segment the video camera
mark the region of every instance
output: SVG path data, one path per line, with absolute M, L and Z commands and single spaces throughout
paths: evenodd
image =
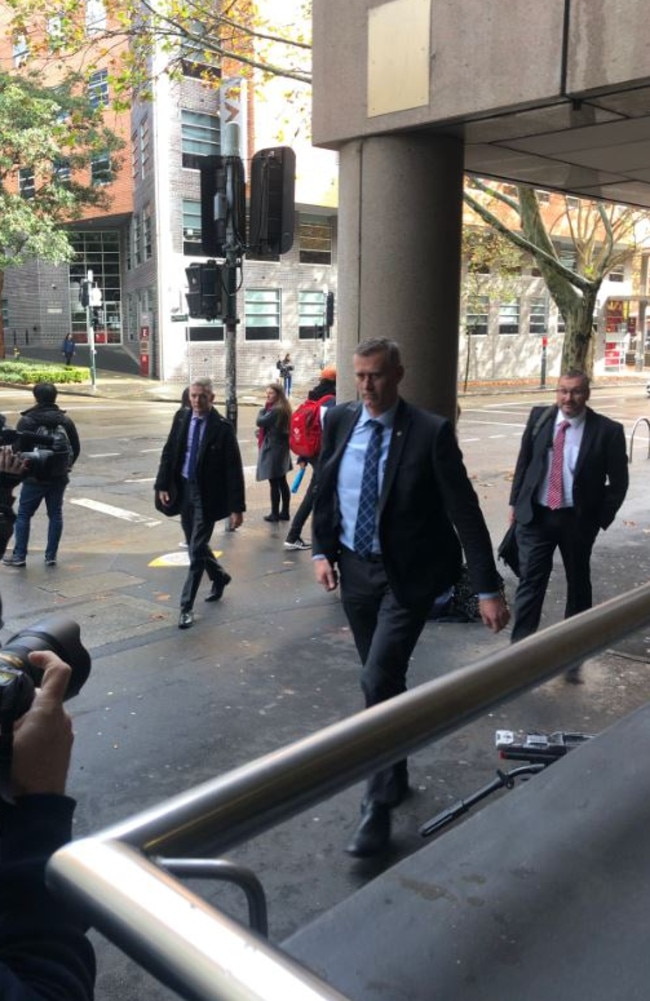
M 522 760 L 534 763 L 549 764 L 561 757 L 571 750 L 590 739 L 593 735 L 584 733 L 559 731 L 550 734 L 515 732 L 508 730 L 497 730 L 495 736 L 495 745 L 501 759 Z
M 69 440 L 65 432 L 56 430 L 46 433 L 41 432 L 19 431 L 6 427 L 6 418 L 0 414 L 0 445 L 8 445 L 27 465 L 27 475 L 42 481 L 66 475 L 70 464 L 70 455 Z
M 20 718 L 31 706 L 36 689 L 41 684 L 43 672 L 29 662 L 29 654 L 33 651 L 52 651 L 70 666 L 72 672 L 65 696 L 66 701 L 79 693 L 89 676 L 91 667 L 90 655 L 81 642 L 79 625 L 65 616 L 56 614 L 44 618 L 33 627 L 22 630 L 13 636 L 0 651 L 0 724 L 4 726 Z

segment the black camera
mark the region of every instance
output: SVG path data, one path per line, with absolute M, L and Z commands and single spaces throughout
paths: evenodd
M 66 692 L 66 700 L 78 694 L 90 674 L 91 664 L 90 655 L 81 642 L 79 624 L 63 615 L 51 615 L 43 619 L 33 627 L 22 630 L 8 640 L 7 644 L 0 650 L 0 719 L 3 723 L 20 718 L 31 706 L 36 688 L 42 683 L 43 671 L 30 664 L 29 655 L 32 651 L 52 651 L 70 666 L 72 672 Z
M 1 416 L 0 433 L 0 445 L 9 445 L 14 453 L 27 463 L 27 475 L 42 481 L 66 475 L 70 467 L 70 443 L 65 430 L 57 428 L 50 431 L 40 428 L 38 432 L 23 431 L 7 428 L 4 423 L 5 418 Z

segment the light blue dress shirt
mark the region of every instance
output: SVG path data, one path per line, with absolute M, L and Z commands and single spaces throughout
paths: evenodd
M 381 445 L 378 475 L 378 492 L 381 493 L 397 404 L 378 417 L 373 417 L 364 406 L 345 449 L 338 471 L 337 490 L 341 523 L 340 541 L 346 548 L 354 550 L 354 537 L 366 451 L 372 432 L 371 421 L 377 421 L 384 426 Z M 372 548 L 372 553 L 379 554 L 381 550 L 378 534 L 378 524 L 376 524 Z

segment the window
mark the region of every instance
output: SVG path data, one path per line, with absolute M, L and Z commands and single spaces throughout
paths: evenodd
M 572 196 L 566 196 L 566 202 L 567 208 L 572 209 L 578 208 L 580 204 L 579 198 Z
M 100 327 L 98 331 L 109 343 L 119 343 L 122 337 L 121 330 L 121 274 L 120 251 L 121 240 L 119 232 L 113 230 L 72 232 L 70 238 L 76 255 L 69 265 L 71 314 L 70 319 L 70 327 L 78 343 L 85 343 L 87 333 L 85 311 L 79 306 L 78 299 L 79 284 L 86 276 L 88 269 L 93 271 L 94 280 L 103 295 L 103 304 L 99 312 Z
M 275 289 L 247 289 L 245 296 L 245 340 L 280 340 L 280 290 Z
M 136 213 L 133 217 L 131 223 L 131 239 L 132 267 L 138 267 L 142 262 L 142 228 L 140 215 Z
M 26 36 L 20 35 L 14 40 L 13 47 L 13 64 L 15 68 L 22 66 L 27 61 L 29 53 L 29 49 Z
M 183 254 L 191 256 L 198 256 L 202 255 L 201 235 L 201 201 L 195 200 L 183 199 L 182 205 L 183 219 Z
M 614 282 L 621 282 L 625 281 L 625 265 L 621 263 L 614 266 L 608 275 L 608 280 Z
M 32 199 L 35 195 L 35 181 L 33 169 L 30 167 L 26 168 L 21 168 L 19 172 L 19 189 L 21 197 L 25 199 Z
M 562 265 L 571 270 L 575 270 L 576 266 L 576 252 L 574 247 L 557 247 L 557 255 L 559 260 Z
M 141 176 L 143 179 L 147 176 L 149 172 L 151 152 L 149 118 L 145 117 L 140 124 L 139 129 L 139 140 L 141 168 Z
M 331 244 L 331 227 L 329 219 L 318 216 L 313 216 L 301 213 L 299 219 L 299 263 L 331 265 L 332 261 Z
M 145 262 L 152 257 L 152 225 L 151 210 L 149 206 L 147 206 L 142 213 L 142 228 L 143 256 Z
M 94 35 L 99 34 L 107 28 L 107 22 L 106 9 L 102 0 L 86 0 L 85 13 L 85 26 L 87 35 Z
M 547 334 L 548 318 L 547 301 L 546 297 L 535 297 L 530 299 L 529 306 L 529 334 L 543 335 Z
M 489 296 L 474 296 L 467 302 L 466 315 L 466 330 L 469 335 L 480 336 L 485 336 L 488 332 L 489 300 Z
M 541 204 L 548 204 L 550 201 L 550 192 L 536 189 L 535 193 L 537 197 L 538 202 Z
M 566 331 L 566 325 L 565 320 L 559 310 L 557 312 L 557 334 L 564 334 Z
M 61 15 L 56 14 L 49 17 L 46 22 L 46 32 L 50 51 L 56 51 L 63 46 L 64 41 L 63 36 L 63 24 Z
M 499 333 L 508 335 L 517 334 L 519 331 L 519 301 L 504 303 L 499 304 Z
M 182 71 L 185 76 L 204 78 L 208 76 L 217 78 L 222 75 L 219 67 L 220 57 L 216 52 L 211 51 L 211 43 L 208 35 L 206 39 L 206 28 L 199 20 L 193 20 L 189 25 L 189 34 L 182 37 L 180 46 Z M 207 44 L 202 43 L 205 37 Z
M 141 174 L 141 157 L 139 137 L 139 132 L 137 131 L 131 135 L 131 153 L 132 175 L 134 184 L 138 182 Z
M 224 328 L 222 324 L 207 324 L 204 326 L 193 326 L 189 327 L 189 340 L 193 342 L 220 341 L 224 341 Z
M 108 184 L 113 180 L 113 174 L 110 156 L 108 152 L 94 155 L 91 159 L 91 184 L 98 186 Z
M 220 153 L 220 123 L 219 116 L 185 110 L 181 110 L 182 163 L 183 167 L 198 169 L 199 165 L 198 160 L 202 157 Z
M 88 88 L 88 98 L 91 106 L 94 110 L 99 107 L 108 105 L 109 101 L 108 72 L 105 68 L 92 74 L 89 79 Z
M 57 158 L 53 164 L 53 172 L 55 181 L 59 184 L 64 185 L 70 182 L 71 176 L 71 169 L 70 160 L 66 158 Z
M 299 339 L 315 339 L 321 337 L 325 327 L 326 293 L 319 291 L 305 291 L 298 292 L 298 307 Z

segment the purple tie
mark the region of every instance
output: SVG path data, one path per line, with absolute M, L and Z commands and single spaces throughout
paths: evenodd
M 548 494 L 548 507 L 555 510 L 562 507 L 563 497 L 563 480 L 564 448 L 567 429 L 571 426 L 569 421 L 564 420 L 559 426 L 554 439 Z

